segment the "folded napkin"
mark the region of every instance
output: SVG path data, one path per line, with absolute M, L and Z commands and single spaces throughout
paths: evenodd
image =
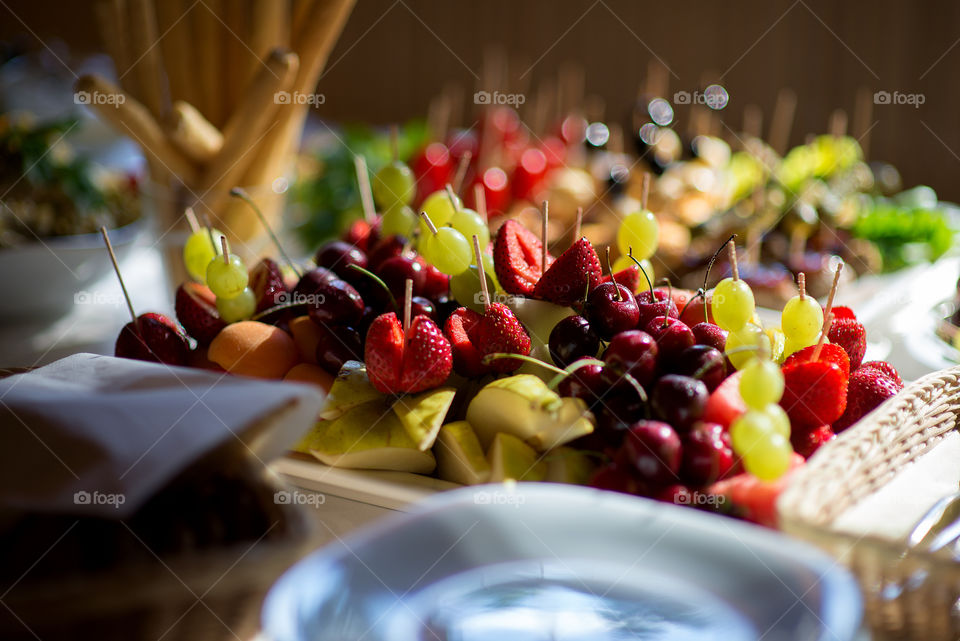
M 313 425 L 325 397 L 316 386 L 221 375 L 215 372 L 88 354 L 76 354 L 34 371 L 0 380 L 0 509 L 124 518 L 135 512 L 152 495 L 193 462 L 216 449 L 229 456 L 248 457 L 267 462 L 280 455 Z

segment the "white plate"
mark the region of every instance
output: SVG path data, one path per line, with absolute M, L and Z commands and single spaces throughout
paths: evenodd
M 289 570 L 270 591 L 263 607 L 263 629 L 273 641 L 336 639 L 398 640 L 429 639 L 591 640 L 640 638 L 650 640 L 830 639 L 848 641 L 854 637 L 860 620 L 861 601 L 856 584 L 845 570 L 820 552 L 768 530 L 691 509 L 586 488 L 546 484 L 520 484 L 514 491 L 501 486 L 482 486 L 446 492 L 423 502 L 411 514 L 397 514 L 312 555 Z

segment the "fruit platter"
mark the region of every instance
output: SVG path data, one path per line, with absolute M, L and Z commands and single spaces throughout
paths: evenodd
M 549 242 L 551 201 L 539 204 L 537 232 L 517 217 L 490 215 L 483 184 L 473 184 L 473 210 L 450 182 L 426 195 L 418 205 L 414 171 L 396 157 L 370 176 L 362 156 L 354 163 L 365 214 L 338 239 L 321 245 L 310 262 L 291 260 L 255 204 L 241 188 L 230 193 L 251 208 L 275 243 L 276 255 L 249 266 L 231 251 L 225 234 L 185 211 L 193 230 L 182 250 L 189 279 L 176 289 L 175 315 L 134 312 L 116 340 L 116 356 L 208 369 L 227 374 L 316 384 L 328 394 L 325 409 L 289 456 L 323 470 L 383 471 L 439 481 L 434 487 L 525 481 L 575 483 L 716 511 L 775 526 L 774 501 L 794 472 L 818 449 L 904 387 L 898 371 L 886 361 L 865 361 L 866 331 L 851 308 L 833 304 L 846 263 L 837 259 L 824 305 L 806 290 L 805 273 L 798 274 L 794 293 L 777 312 L 757 309 L 755 292 L 738 270 L 743 257 L 734 234 L 716 246 L 701 286 L 694 290 L 653 283 L 651 261 L 659 245 L 660 223 L 646 201 L 651 181 L 647 176 L 637 209 L 623 217 L 614 235 L 619 265 L 611 261 L 611 246 L 597 247 L 583 234 L 582 215 L 577 215 L 566 246 Z M 728 277 L 713 278 L 710 267 L 723 264 Z

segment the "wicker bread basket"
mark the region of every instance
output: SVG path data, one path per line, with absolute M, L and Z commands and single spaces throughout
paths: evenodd
M 837 531 L 833 526 L 839 515 L 889 482 L 902 469 L 939 444 L 947 433 L 957 428 L 960 411 L 960 366 L 934 373 L 917 380 L 818 451 L 796 475 L 777 503 L 782 530 L 824 548 L 855 573 L 863 592 L 867 620 L 874 640 L 901 639 L 931 641 L 960 639 L 960 564 L 947 555 L 906 550 L 904 543 L 872 536 L 860 537 Z

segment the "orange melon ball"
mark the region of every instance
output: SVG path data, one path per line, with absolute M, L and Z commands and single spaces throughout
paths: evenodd
M 306 314 L 295 318 L 289 322 L 289 328 L 297 347 L 300 358 L 302 362 L 317 365 L 316 354 L 317 349 L 320 339 L 321 328 L 313 321 Z
M 280 379 L 294 366 L 299 362 L 297 348 L 291 336 L 277 327 L 256 321 L 242 321 L 226 326 L 211 342 L 208 349 L 208 358 L 232 374 L 272 379 Z
M 300 363 L 289 370 L 284 377 L 285 381 L 301 382 L 314 384 L 318 386 L 326 392 L 330 390 L 334 381 L 334 377 L 318 366 L 306 363 Z

